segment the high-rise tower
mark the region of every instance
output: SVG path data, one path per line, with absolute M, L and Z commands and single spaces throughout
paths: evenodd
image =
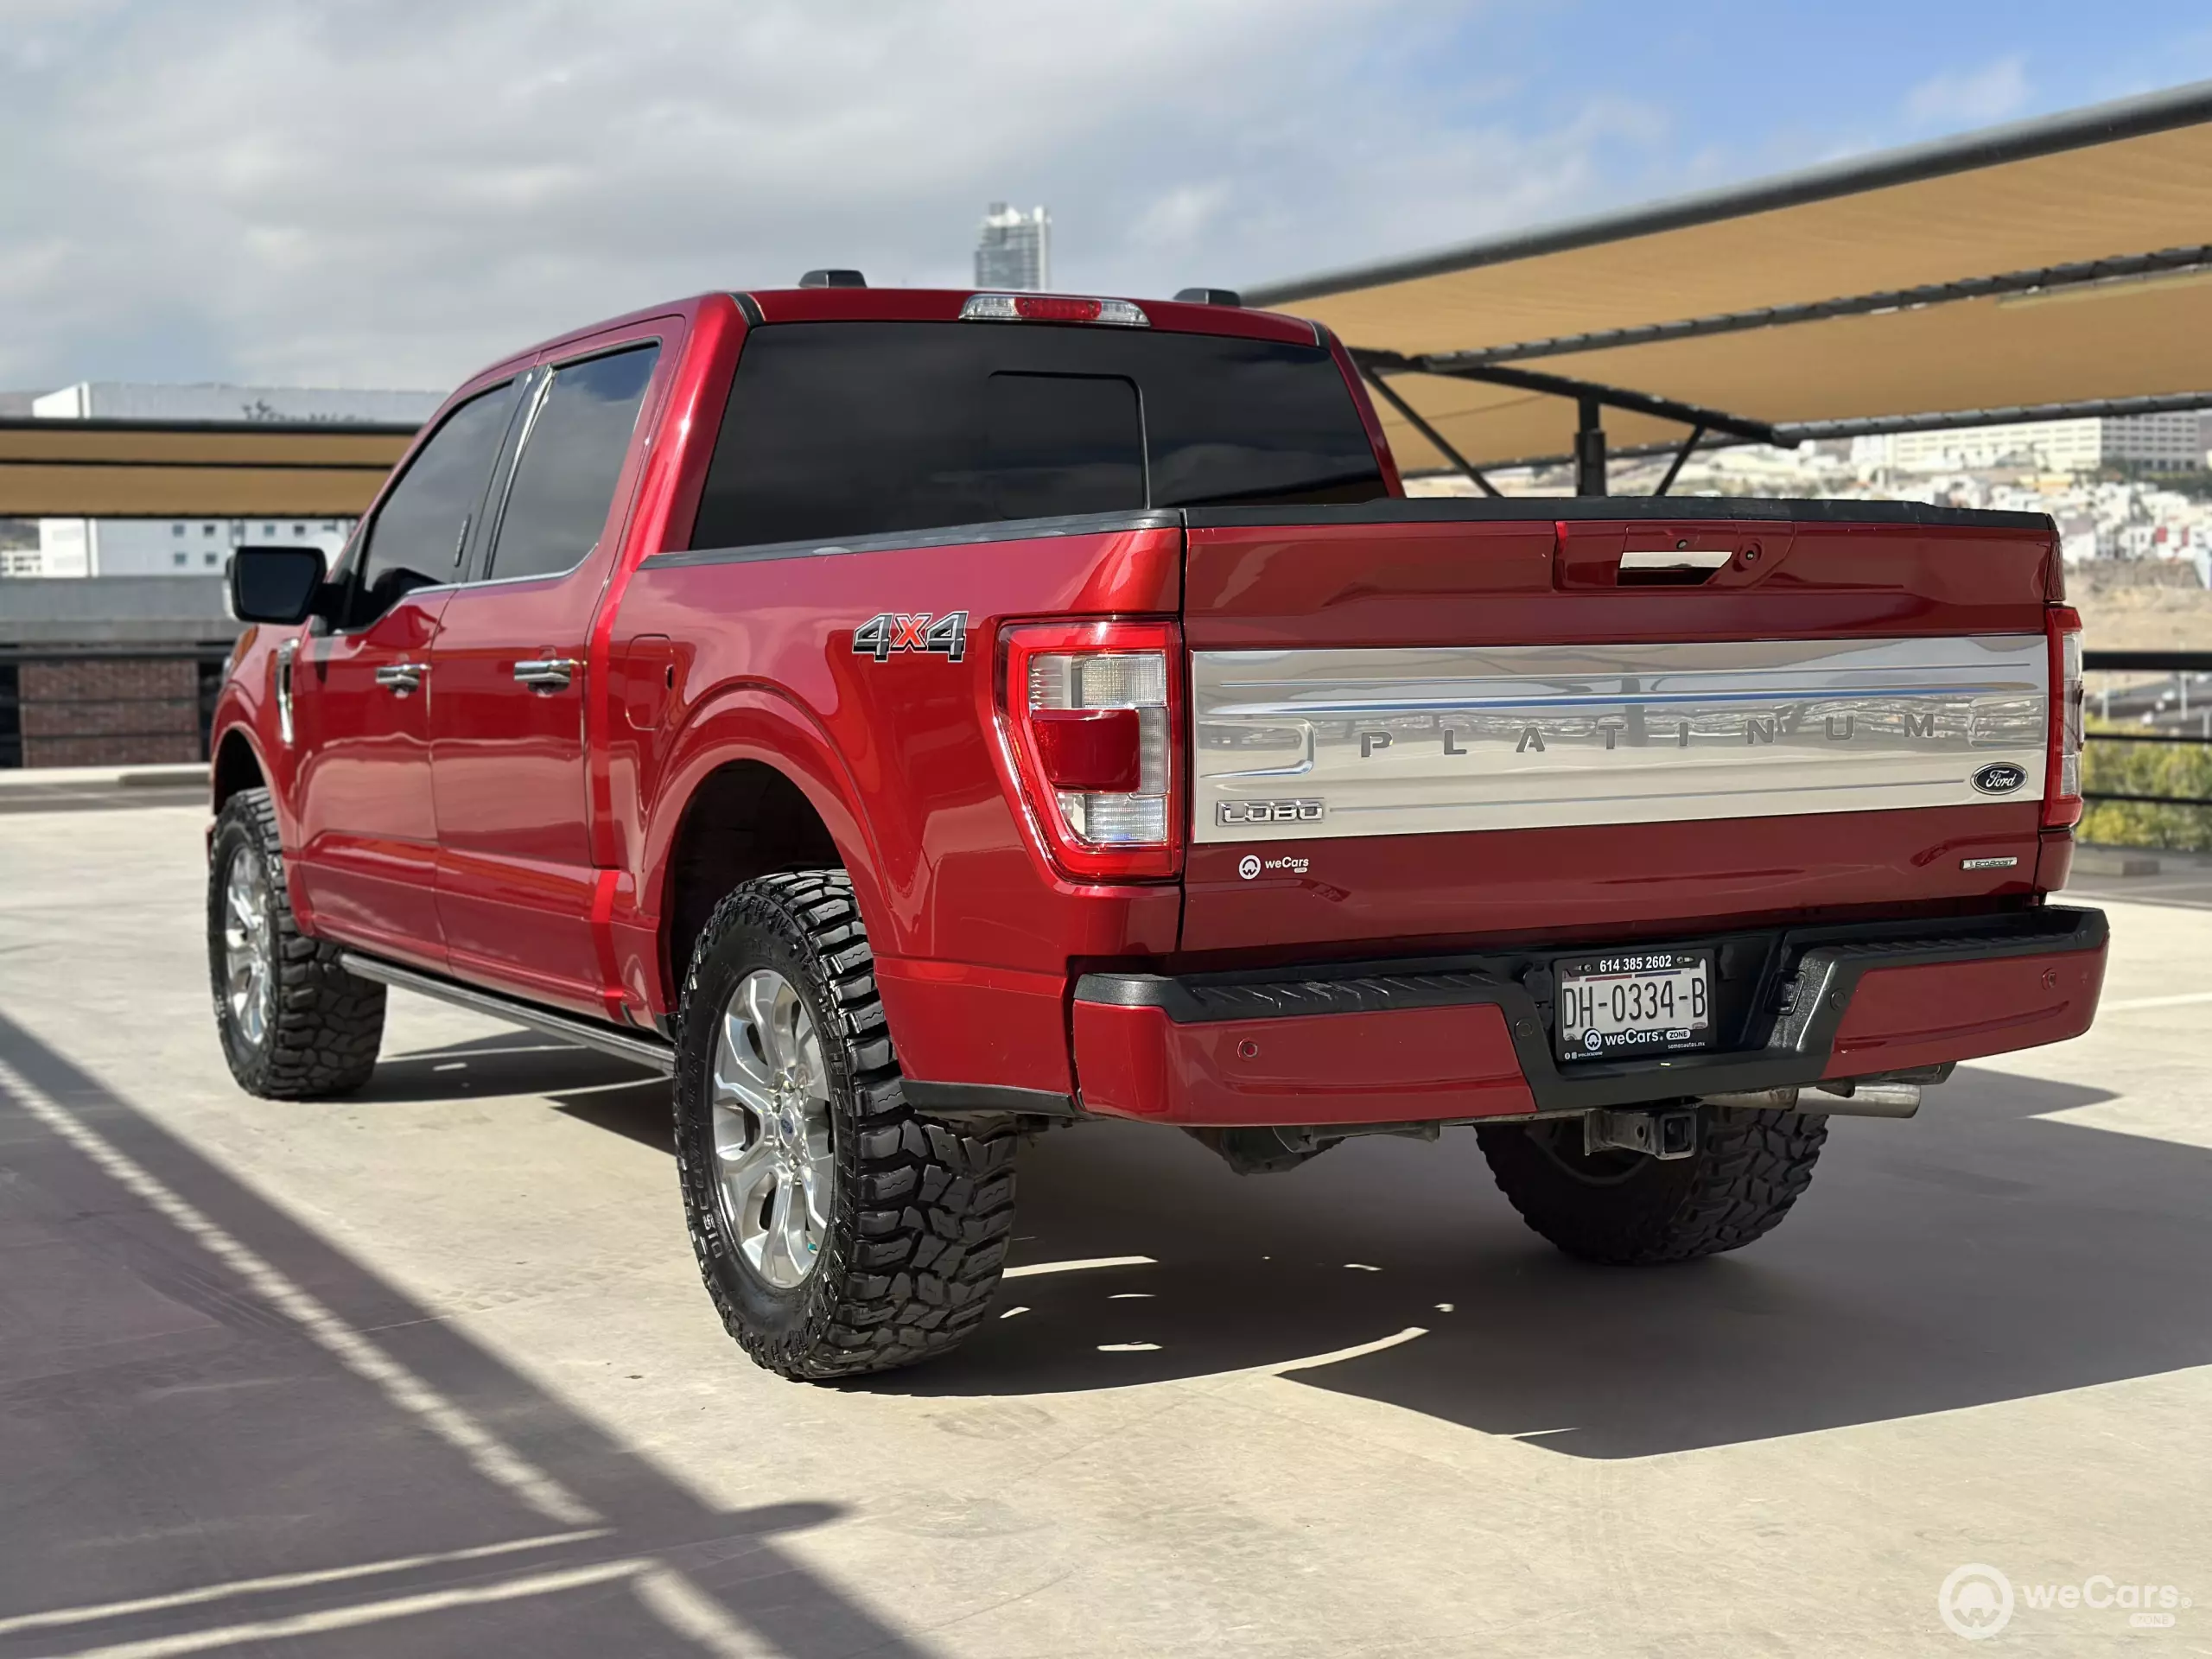
M 1003 202 L 994 202 L 982 221 L 974 259 L 976 287 L 989 289 L 1041 290 L 1050 286 L 1050 219 L 1047 209 L 1040 205 L 1027 213 Z

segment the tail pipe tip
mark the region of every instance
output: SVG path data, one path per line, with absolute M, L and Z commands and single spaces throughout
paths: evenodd
M 1804 1091 L 1794 1086 L 1762 1090 L 1703 1096 L 1705 1104 L 1725 1109 L 1777 1110 L 1836 1116 L 1907 1118 L 1916 1115 L 1922 1102 L 1923 1084 L 1910 1082 L 1834 1080 L 1815 1084 Z

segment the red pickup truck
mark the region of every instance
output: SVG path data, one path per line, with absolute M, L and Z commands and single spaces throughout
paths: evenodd
M 1010 1240 L 1017 1144 L 1052 1126 L 1116 1116 L 1184 1128 L 1244 1173 L 1289 1169 L 1350 1136 L 1473 1125 L 1504 1194 L 1545 1238 L 1589 1260 L 1648 1264 L 1737 1248 L 1774 1227 L 1806 1185 L 1833 1112 L 1907 1116 L 1956 1061 L 2077 1035 L 2094 1016 L 2107 941 L 2100 912 L 2057 906 L 2078 810 L 2079 633 L 2048 518 L 1856 502 L 1407 499 L 1348 353 L 1315 324 L 1226 303 L 867 289 L 839 272 L 793 290 L 701 296 L 515 353 L 462 385 L 395 470 L 333 573 L 309 550 L 242 550 L 231 571 L 240 639 L 216 715 L 208 950 L 222 1044 L 243 1087 L 271 1097 L 340 1094 L 371 1076 L 390 984 L 481 1008 L 672 1072 L 682 1192 L 705 1281 L 731 1332 L 760 1363 L 804 1379 L 866 1374 L 946 1351 L 982 1319 Z

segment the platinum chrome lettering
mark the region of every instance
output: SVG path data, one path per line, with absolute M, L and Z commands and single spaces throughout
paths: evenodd
M 2045 760 L 2049 646 L 2040 633 L 1960 638 L 1192 652 L 1194 832 L 1198 841 L 1306 839 L 2003 804 L 1972 781 L 1994 764 L 2019 771 L 2016 799 L 2040 798 Z M 1274 814 L 1290 779 L 1301 796 L 1325 804 L 1321 818 Z M 1266 804 L 1266 818 L 1235 816 Z

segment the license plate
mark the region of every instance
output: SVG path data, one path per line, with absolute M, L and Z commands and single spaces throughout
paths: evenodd
M 1559 1051 L 1562 1060 L 1617 1058 L 1703 1049 L 1712 1046 L 1713 1033 L 1711 1001 L 1712 951 L 1696 950 L 1626 953 L 1560 961 L 1554 964 Z

